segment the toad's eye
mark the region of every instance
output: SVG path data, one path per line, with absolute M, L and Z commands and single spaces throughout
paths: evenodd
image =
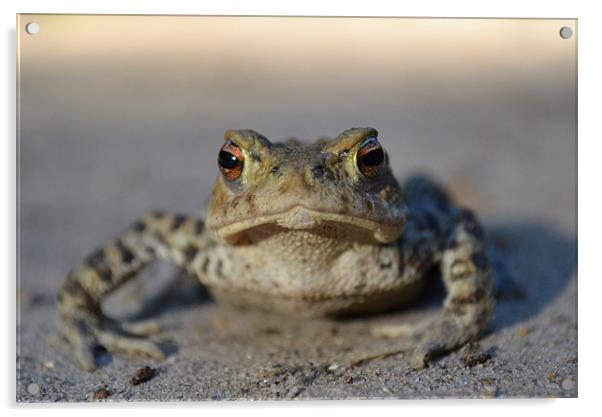
M 218 165 L 225 178 L 231 181 L 238 179 L 241 175 L 244 163 L 244 156 L 239 147 L 233 141 L 227 141 L 220 150 L 218 157 Z
M 375 137 L 370 137 L 362 143 L 357 153 L 356 159 L 357 167 L 362 174 L 367 177 L 374 177 L 380 173 L 385 164 L 386 160 L 385 152 L 381 145 Z

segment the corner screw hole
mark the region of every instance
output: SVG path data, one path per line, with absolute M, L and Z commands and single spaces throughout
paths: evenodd
M 33 35 L 37 34 L 39 31 L 39 25 L 35 22 L 30 22 L 26 24 L 25 29 L 28 34 Z
M 562 39 L 569 39 L 571 38 L 573 34 L 573 30 L 569 27 L 567 26 L 565 26 L 560 29 L 559 33 Z

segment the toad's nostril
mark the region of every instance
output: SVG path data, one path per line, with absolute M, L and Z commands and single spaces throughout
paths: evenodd
M 312 170 L 312 174 L 314 177 L 314 178 L 318 179 L 323 177 L 325 173 L 325 167 L 321 165 L 316 165 Z

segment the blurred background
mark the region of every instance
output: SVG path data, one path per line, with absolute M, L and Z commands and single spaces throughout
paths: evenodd
M 531 363 L 537 374 L 520 376 L 503 393 L 510 395 L 576 395 L 576 386 L 561 392 L 558 384 L 531 384 L 545 379 L 552 369 L 576 379 L 576 271 L 577 20 L 525 19 L 453 19 L 36 15 L 18 16 L 19 172 L 19 293 L 20 381 L 38 381 L 40 374 L 60 383 L 55 394 L 46 384 L 48 398 L 63 399 L 67 389 L 77 398 L 95 383 L 91 376 L 83 386 L 64 346 L 52 342 L 56 324 L 55 293 L 68 270 L 99 245 L 116 236 L 127 225 L 152 208 L 192 213 L 206 205 L 217 170 L 216 157 L 227 128 L 253 128 L 275 141 L 293 137 L 309 141 L 321 136 L 334 136 L 353 125 L 377 127 L 399 178 L 416 171 L 426 172 L 446 185 L 458 201 L 477 210 L 506 265 L 521 287 L 524 297 L 499 304 L 491 342 L 512 370 L 520 363 Z M 215 342 L 209 335 L 199 341 L 184 326 L 171 329 L 186 363 L 203 362 L 197 346 Z M 524 350 L 505 329 L 531 318 L 550 334 L 534 334 L 533 347 Z M 170 366 L 170 375 L 192 375 L 181 362 Z M 566 40 L 558 34 L 564 25 L 573 29 L 574 35 Z M 40 30 L 33 36 L 24 30 L 33 21 Z M 169 398 L 169 391 L 159 391 L 148 398 Z M 195 309 L 191 325 L 207 315 Z M 110 369 L 120 372 L 125 363 L 118 360 Z M 55 373 L 42 366 L 47 362 L 57 363 Z M 22 399 L 34 398 L 19 390 Z M 135 305 L 129 298 L 121 307 Z M 129 292 L 137 299 L 138 288 Z

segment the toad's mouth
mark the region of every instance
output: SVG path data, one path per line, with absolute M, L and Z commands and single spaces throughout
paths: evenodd
M 216 237 L 229 241 L 234 240 L 245 231 L 265 225 L 276 225 L 286 229 L 295 230 L 305 230 L 314 229 L 325 223 L 335 223 L 352 226 L 369 231 L 377 242 L 388 243 L 397 239 L 402 232 L 405 222 L 405 215 L 385 221 L 378 221 L 352 215 L 314 210 L 300 205 L 296 205 L 288 209 L 275 213 L 252 217 L 218 227 L 214 231 Z

